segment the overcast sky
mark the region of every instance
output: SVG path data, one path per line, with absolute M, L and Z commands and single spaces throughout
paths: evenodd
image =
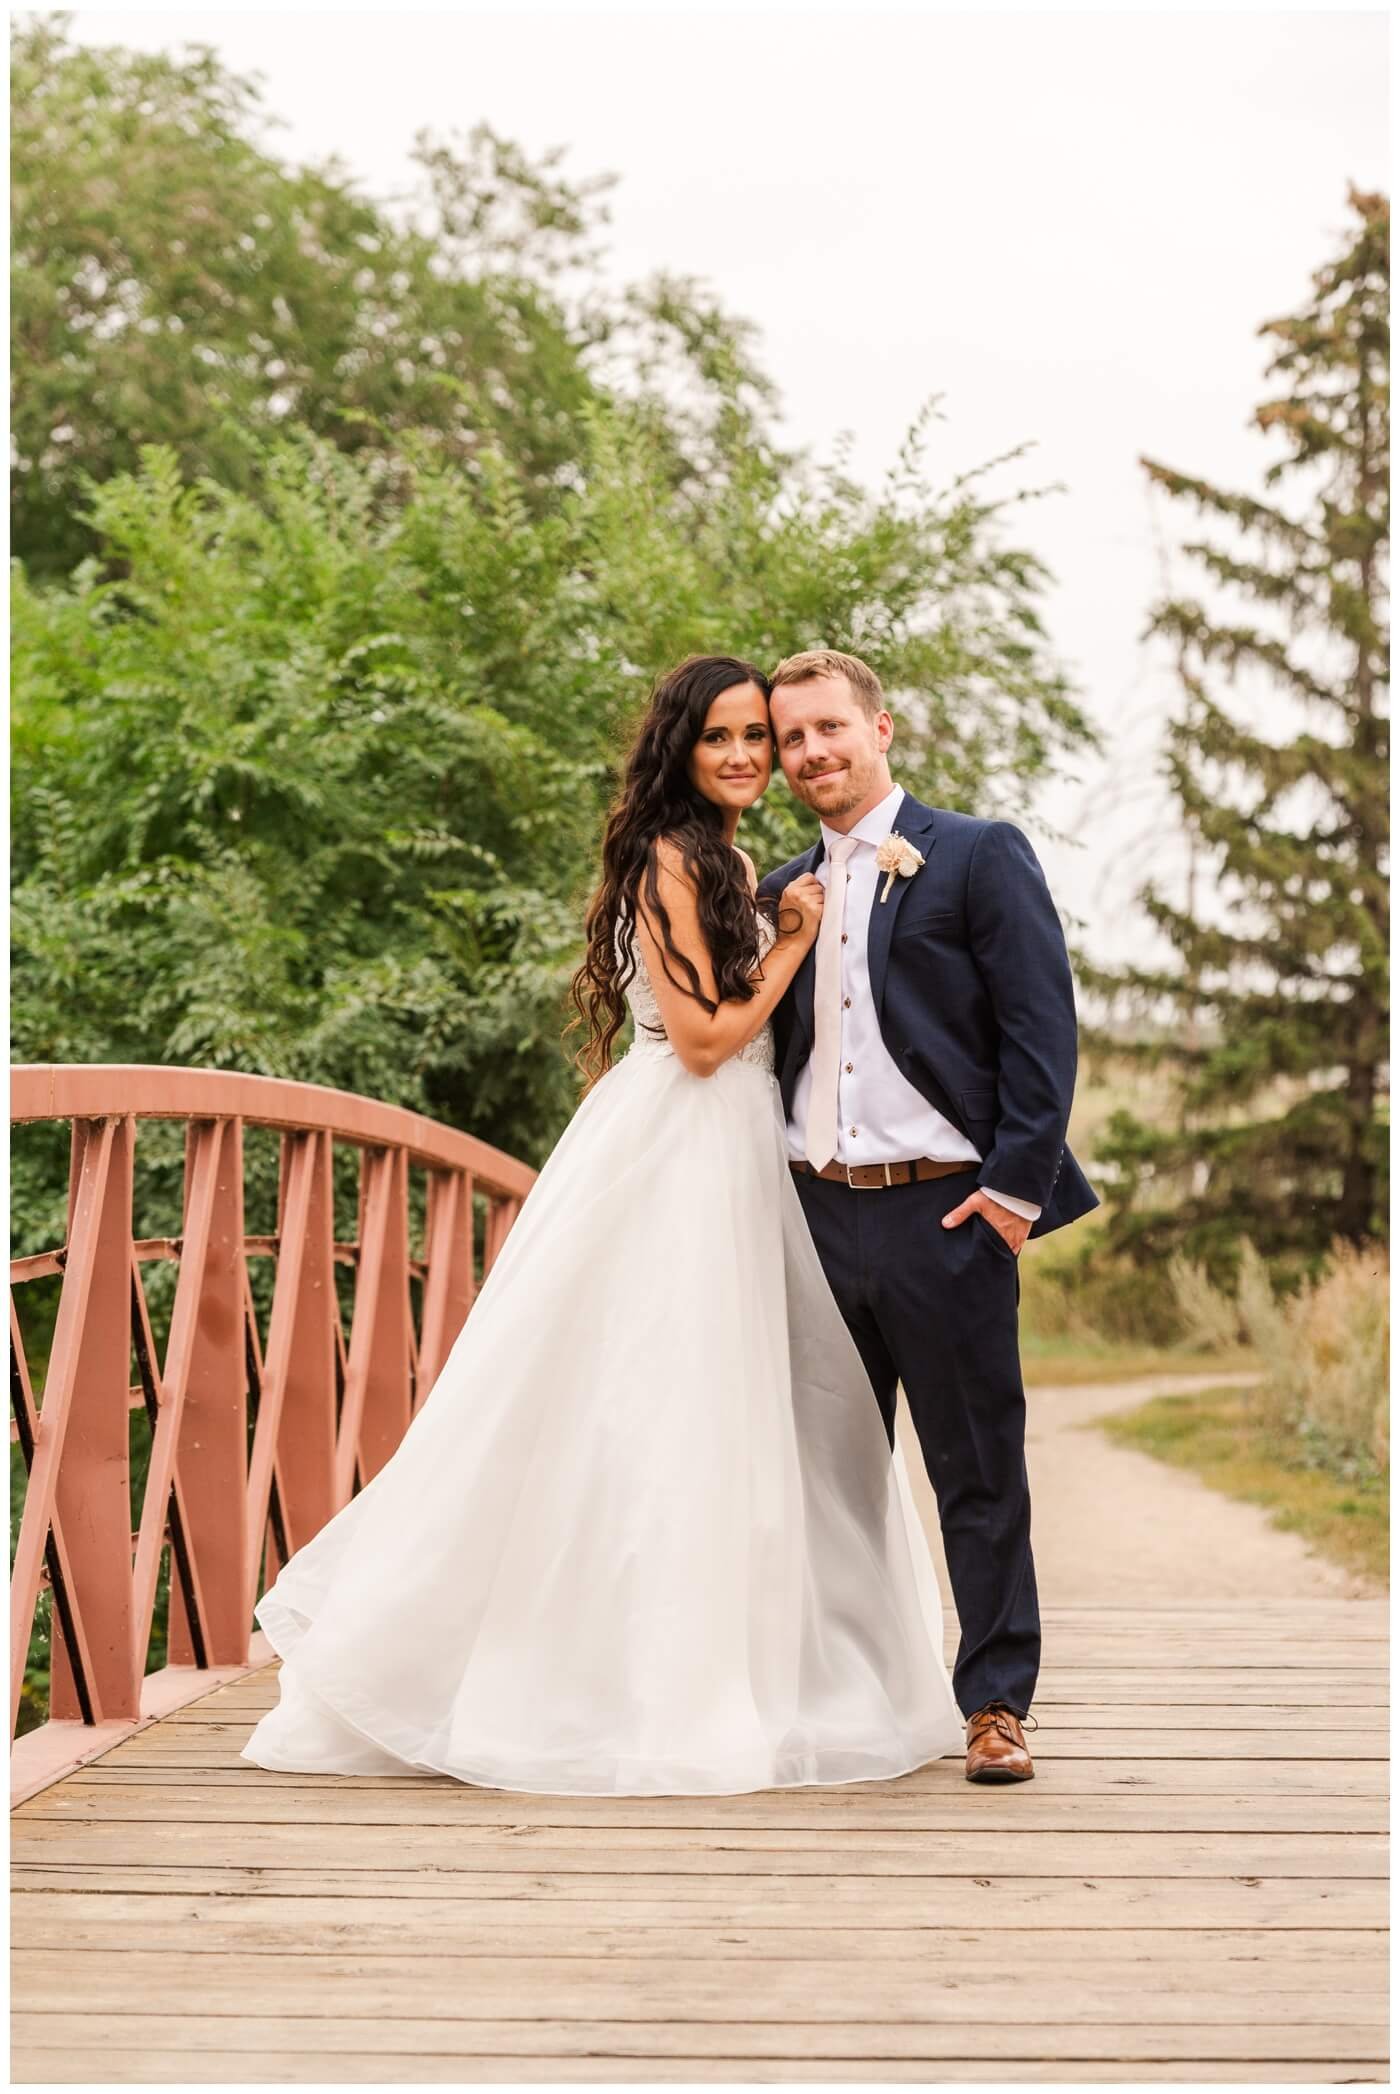
M 1144 936 L 1130 896 L 1150 871 L 1170 877 L 1181 856 L 1153 763 L 1173 682 L 1138 636 L 1164 574 L 1188 574 L 1169 546 L 1183 524 L 1147 489 L 1139 454 L 1255 492 L 1274 450 L 1248 427 L 1269 353 L 1258 324 L 1296 307 L 1349 224 L 1346 185 L 1386 186 L 1388 18 L 1381 12 L 1131 13 L 723 12 L 548 10 L 518 5 L 510 12 L 76 10 L 76 37 L 152 49 L 208 42 L 235 71 L 260 73 L 284 158 L 338 157 L 381 198 L 412 186 L 408 149 L 417 130 L 465 131 L 482 118 L 532 151 L 565 144 L 572 174 L 613 171 L 611 269 L 631 279 L 659 268 L 698 276 L 759 329 L 759 357 L 781 388 L 787 439 L 823 452 L 848 431 L 858 472 L 880 477 L 921 402 L 943 395 L 930 461 L 936 479 L 1033 439 L 1020 484 L 1063 482 L 1065 491 L 1016 513 L 1016 528 L 1055 574 L 1044 612 L 1056 651 L 1109 736 L 1106 756 L 1044 796 L 1044 815 L 1079 846 L 1034 833 L 1058 901 L 1098 957 L 1125 957 Z

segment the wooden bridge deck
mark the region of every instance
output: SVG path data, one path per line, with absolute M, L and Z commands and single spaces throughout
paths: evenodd
M 892 1784 L 714 1799 L 560 1801 L 473 1790 L 443 1780 L 298 1778 L 254 1769 L 236 1756 L 254 1718 L 275 1694 L 272 1668 L 211 1693 L 31 1799 L 13 1817 L 14 2078 L 35 2081 L 981 2080 L 1385 2080 L 1386 1608 L 1373 1601 L 1299 1601 L 1165 1612 L 1107 1606 L 1047 1610 L 1035 1783 L 1005 1790 L 968 1786 L 953 1758 Z

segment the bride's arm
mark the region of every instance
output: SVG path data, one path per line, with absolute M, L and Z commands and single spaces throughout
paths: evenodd
M 756 989 L 750 1000 L 718 1000 L 714 970 L 699 916 L 695 891 L 678 848 L 664 839 L 657 847 L 657 881 L 660 898 L 670 918 L 672 945 L 694 965 L 702 992 L 717 1006 L 712 1013 L 670 978 L 659 928 L 639 897 L 637 917 L 648 974 L 671 1045 L 689 1073 L 707 1078 L 748 1044 L 768 1021 L 815 939 L 820 924 L 823 890 L 814 877 L 804 875 L 784 890 L 779 923 L 800 919 L 789 931 L 779 930 L 777 941 L 750 978 Z

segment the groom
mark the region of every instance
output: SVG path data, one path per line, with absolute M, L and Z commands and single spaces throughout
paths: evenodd
M 897 1385 L 902 1385 L 937 1502 L 961 1638 L 951 1681 L 966 1722 L 969 1780 L 1026 1780 L 1034 1771 L 1022 1730 L 1038 1678 L 1040 1633 L 1024 1450 L 1025 1404 L 1018 1351 L 1019 1255 L 1024 1241 L 1076 1219 L 1099 1203 L 1064 1142 L 1076 1072 L 1078 1028 L 1063 930 L 1035 853 L 1015 824 L 926 807 L 892 781 L 887 758 L 895 727 L 876 675 L 856 657 L 821 649 L 787 658 L 772 675 L 771 715 L 779 758 L 793 792 L 821 818 L 821 841 L 762 881 L 760 893 L 777 897 L 793 878 L 813 873 L 826 889 L 820 935 L 775 1014 L 775 1036 L 791 1169 L 824 1270 L 869 1374 L 893 1445 Z

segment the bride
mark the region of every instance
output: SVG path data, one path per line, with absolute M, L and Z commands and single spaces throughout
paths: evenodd
M 762 672 L 732 657 L 697 657 L 664 676 L 649 702 L 604 839 L 602 881 L 587 916 L 587 957 L 573 985 L 595 1080 L 538 1178 L 449 1356 L 391 1461 L 283 1568 L 254 1611 L 281 1659 L 279 1703 L 257 1723 L 242 1756 L 265 1768 L 338 1773 L 438 1773 L 492 1788 L 558 1794 L 716 1794 L 893 1777 L 965 1745 L 945 1665 L 938 1589 L 898 1448 L 892 1454 L 869 1381 L 819 1265 L 788 1170 L 768 1019 L 818 932 L 823 890 L 808 876 L 786 888 L 775 927 L 757 910 L 752 863 L 733 843 L 740 816 L 768 786 L 773 748 Z M 609 1066 L 630 1005 L 636 1042 Z

